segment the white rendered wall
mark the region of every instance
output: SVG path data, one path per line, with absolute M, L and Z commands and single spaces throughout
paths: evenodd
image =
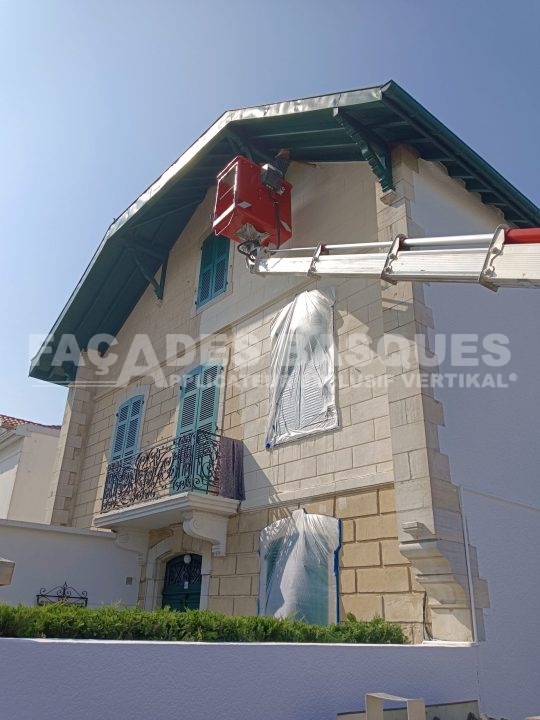
M 0 451 L 0 518 L 8 518 L 10 506 L 14 486 L 16 478 L 18 465 L 22 450 L 22 438 L 15 443 L 11 443 Z
M 489 579 L 490 607 L 484 611 L 486 639 L 479 647 L 480 698 L 483 702 L 483 711 L 492 716 L 519 719 L 536 715 L 540 712 L 540 695 L 538 689 L 540 674 L 538 656 L 540 645 L 540 626 L 538 622 L 538 612 L 540 593 L 539 551 L 540 547 L 540 511 L 506 501 L 501 501 L 465 490 L 463 494 L 463 505 L 467 521 L 471 543 L 476 546 L 482 574 Z
M 151 718 L 245 720 L 333 720 L 337 713 L 362 709 L 364 692 L 382 691 L 414 697 L 423 696 L 428 703 L 476 699 L 478 695 L 476 671 L 477 649 L 472 647 L 301 645 L 250 645 L 220 644 L 21 640 L 0 639 L 0 663 L 2 675 L 1 717 L 29 720 L 57 717 L 60 708 L 62 717 L 75 717 L 79 720 L 93 720 L 97 717 L 147 720 Z
M 433 310 L 436 331 L 449 337 L 453 333 L 477 334 L 480 340 L 489 333 L 502 333 L 510 339 L 511 361 L 499 369 L 486 365 L 481 358 L 477 367 L 452 367 L 448 358 L 441 365 L 441 372 L 502 373 L 506 378 L 513 372 L 518 377 L 505 388 L 440 388 L 435 396 L 443 402 L 445 425 L 440 434 L 442 450 L 449 455 L 453 483 L 463 487 L 463 502 L 471 543 L 477 550 L 480 576 L 488 581 L 490 608 L 484 611 L 486 642 L 480 644 L 481 686 L 487 714 L 514 718 L 538 714 L 538 656 L 540 637 L 538 627 L 540 511 L 538 404 L 540 381 L 538 358 L 540 351 L 540 293 L 531 290 L 503 289 L 495 293 L 475 285 L 434 283 L 426 289 L 426 302 Z M 504 219 L 436 166 L 420 161 L 414 187 L 415 199 L 411 209 L 413 220 L 426 235 L 467 234 L 491 231 Z
M 516 373 L 518 379 L 506 388 L 444 388 L 436 391 L 438 399 L 443 400 L 446 429 L 441 431 L 441 449 L 450 455 L 454 483 L 515 500 L 534 507 L 540 507 L 540 484 L 537 480 L 540 463 L 540 444 L 537 440 L 538 398 L 540 394 L 540 375 L 538 371 L 538 358 L 540 351 L 540 293 L 533 290 L 502 289 L 495 293 L 477 285 L 433 283 L 426 290 L 426 300 L 433 310 L 436 333 L 457 333 L 478 334 L 480 338 L 490 333 L 501 333 L 509 337 L 512 357 L 509 364 L 500 368 L 489 367 L 481 361 L 478 367 L 452 368 L 448 361 L 441 366 L 442 372 Z M 414 222 L 428 235 L 479 233 L 492 231 L 504 220 L 493 208 L 483 205 L 475 194 L 468 193 L 458 182 L 451 180 L 440 168 L 419 160 L 420 173 L 415 176 L 415 201 L 411 209 Z
M 135 605 L 139 587 L 140 570 L 136 553 L 116 547 L 113 533 L 84 531 L 37 524 L 0 520 L 0 555 L 16 562 L 11 585 L 0 588 L 0 603 L 35 605 L 36 595 L 43 586 L 48 590 L 65 582 L 79 591 L 87 590 L 90 606 L 99 606 L 104 603 L 114 603 L 120 601 L 128 605 Z M 132 577 L 132 583 L 128 586 L 125 580 Z
M 16 482 L 13 491 L 8 519 L 40 523 L 48 522 L 47 511 L 47 500 L 49 492 L 53 465 L 57 448 L 59 431 L 55 431 L 51 434 L 39 431 L 32 431 L 24 437 L 22 445 L 22 453 L 19 463 Z
M 21 426 L 15 430 L 0 449 L 0 518 L 30 522 L 49 523 L 51 514 L 47 512 L 47 498 L 49 493 L 53 466 L 57 448 L 59 431 L 49 428 L 32 429 L 32 426 Z

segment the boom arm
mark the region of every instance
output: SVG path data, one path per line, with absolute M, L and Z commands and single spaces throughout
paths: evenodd
M 499 226 L 493 234 L 436 237 L 415 239 L 399 235 L 393 242 L 375 242 L 334 245 L 320 244 L 316 247 L 271 249 L 266 247 L 257 247 L 248 260 L 251 271 L 258 274 L 359 277 L 385 280 L 394 283 L 401 281 L 479 283 L 493 290 L 503 287 L 529 287 L 540 288 L 540 228 L 515 229 Z

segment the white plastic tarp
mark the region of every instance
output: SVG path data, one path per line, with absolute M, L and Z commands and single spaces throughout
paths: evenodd
M 279 313 L 271 328 L 272 347 L 270 369 L 270 411 L 266 443 L 267 449 L 285 441 L 339 427 L 335 397 L 334 336 L 334 294 L 332 290 L 310 290 L 300 294 Z
M 337 564 L 337 553 L 340 547 L 340 521 L 333 517 L 316 514 L 307 514 L 302 510 L 295 510 L 291 516 L 274 523 L 261 531 L 260 546 L 259 614 L 281 618 L 293 617 L 306 622 L 324 625 L 338 621 Z

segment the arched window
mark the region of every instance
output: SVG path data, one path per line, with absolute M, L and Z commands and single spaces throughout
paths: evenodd
M 201 573 L 202 563 L 202 556 L 194 554 L 186 554 L 174 558 L 166 564 L 164 583 L 162 593 L 162 607 L 169 607 L 174 610 L 199 609 L 201 592 L 202 577 Z

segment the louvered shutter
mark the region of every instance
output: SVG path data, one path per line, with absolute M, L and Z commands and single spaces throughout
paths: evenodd
M 212 242 L 213 235 L 205 240 L 202 249 L 199 278 L 197 304 L 201 305 L 210 300 L 212 296 L 214 269 L 215 249 Z
M 144 399 L 142 395 L 132 398 L 121 405 L 117 413 L 117 420 L 112 449 L 111 460 L 116 460 L 134 454 L 138 448 L 140 422 L 141 422 Z
M 122 404 L 117 413 L 116 427 L 112 447 L 111 460 L 113 461 L 123 457 L 124 444 L 129 414 L 130 403 L 129 402 Z
M 198 429 L 202 429 L 212 433 L 216 433 L 219 396 L 219 382 L 221 366 L 218 362 L 201 367 L 201 376 L 200 399 L 199 405 L 197 424 Z
M 182 385 L 180 389 L 180 402 L 177 435 L 181 435 L 195 430 L 198 413 L 200 382 L 200 374 L 201 368 L 198 368 L 184 377 Z
M 143 396 L 138 396 L 131 399 L 131 404 L 129 418 L 127 425 L 127 429 L 125 442 L 124 457 L 129 456 L 137 452 L 138 448 L 139 434 L 140 423 L 141 419 L 144 400 Z
M 213 298 L 226 290 L 227 283 L 228 267 L 230 246 L 230 242 L 228 238 L 221 236 L 216 236 L 213 240 L 215 250 L 214 263 L 213 292 Z
M 216 433 L 219 398 L 219 383 L 221 368 L 221 362 L 214 362 L 195 369 L 185 376 L 180 391 L 179 415 L 177 436 L 200 429 L 207 430 L 212 433 Z
M 202 250 L 197 299 L 197 305 L 202 305 L 225 291 L 227 285 L 228 267 L 230 247 L 230 243 L 228 239 L 224 237 L 211 235 L 203 243 Z

